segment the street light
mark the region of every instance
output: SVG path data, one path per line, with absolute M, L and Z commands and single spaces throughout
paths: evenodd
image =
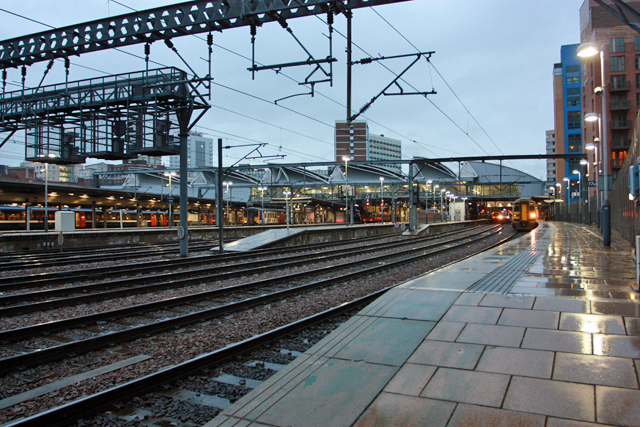
M 45 162 L 45 201 L 44 226 L 44 231 L 48 233 L 49 226 L 48 221 L 49 223 L 48 210 L 48 162 Z M 38 157 L 45 157 L 54 158 L 57 156 L 53 153 L 50 153 L 46 156 L 42 155 L 38 155 Z
M 438 184 L 436 184 L 433 189 L 434 202 L 434 206 L 436 204 L 436 200 L 435 191 L 436 189 L 440 188 L 440 185 Z M 436 221 L 435 218 L 435 211 L 434 214 L 434 222 Z
M 566 177 L 564 177 L 563 180 L 567 182 L 566 198 L 567 200 L 567 222 L 570 222 L 570 192 L 569 194 L 570 188 L 570 178 Z
M 587 113 L 585 116 L 585 121 L 592 122 L 598 120 L 598 137 L 595 137 L 593 143 L 589 143 L 585 145 L 585 150 L 594 150 L 594 163 L 593 163 L 596 167 L 596 182 L 597 222 L 597 226 L 600 227 L 601 196 L 600 191 L 599 185 L 600 167 L 600 161 L 598 155 L 598 145 L 596 145 L 600 143 L 600 138 L 602 135 L 601 124 L 602 126 L 602 120 L 601 115 L 594 113 Z M 600 154 L 602 151 L 600 149 Z
M 349 226 L 348 225 L 348 214 L 349 210 L 348 197 L 348 181 L 347 177 L 348 169 L 348 161 L 350 161 L 351 160 L 349 156 L 343 156 L 342 159 L 345 163 L 345 225 Z
M 288 196 L 292 193 L 289 191 L 283 191 L 283 193 L 285 196 L 285 202 L 286 220 L 287 232 L 289 229 L 289 211 Z
M 229 181 L 225 181 L 222 183 L 225 187 L 226 185 L 227 203 L 227 225 L 230 225 L 229 206 L 229 198 L 230 200 L 229 191 L 229 186 L 233 185 L 233 182 Z
M 426 194 L 425 217 L 426 215 L 425 223 L 428 223 L 429 205 L 429 193 Z M 429 179 L 426 183 L 429 184 L 430 188 L 430 191 L 433 192 L 433 184 L 432 186 L 433 181 Z
M 580 171 L 576 169 L 572 171 L 573 174 L 577 174 L 578 176 L 578 180 L 580 195 L 580 197 L 578 201 L 578 207 L 577 211 L 578 215 L 578 222 L 582 224 L 582 208 L 583 188 L 583 184 L 582 175 Z
M 608 160 L 609 152 L 607 130 L 607 124 L 606 115 L 601 119 L 602 127 L 600 135 L 603 144 L 602 149 L 602 155 L 604 167 L 604 200 L 602 204 L 602 224 L 603 246 L 610 246 L 611 240 L 611 229 L 609 193 L 609 162 Z M 604 44 L 599 50 L 595 43 L 585 43 L 578 46 L 577 55 L 584 58 L 593 56 L 599 53 L 600 57 L 601 78 L 602 114 L 605 115 L 607 105 L 606 96 L 606 84 L 604 60 Z
M 444 188 L 440 190 L 441 196 L 440 194 L 441 204 L 440 206 L 441 210 L 441 222 L 444 222 L 444 211 L 443 198 L 443 194 L 444 194 L 446 190 Z
M 381 223 L 384 224 L 384 206 L 383 191 L 383 187 L 384 177 L 380 177 L 381 187 Z
M 561 192 L 562 183 L 556 182 L 555 185 L 557 188 L 554 198 L 554 220 L 555 218 L 555 206 L 556 200 Z
M 588 225 L 591 225 L 591 218 L 590 199 L 589 188 L 590 176 L 590 172 L 589 161 L 586 159 L 582 159 L 580 162 L 581 165 L 586 165 L 587 169 L 586 175 L 587 179 L 587 200 L 588 212 L 587 221 Z
M 164 176 L 168 176 L 169 180 L 169 193 L 168 197 L 169 201 L 169 228 L 171 228 L 173 224 L 174 220 L 173 219 L 173 213 L 171 197 L 172 195 L 172 177 L 177 175 L 176 174 L 175 172 L 164 172 L 163 174 Z
M 258 187 L 258 191 L 259 189 L 261 192 L 261 205 L 262 211 L 260 217 L 260 224 L 263 225 L 264 225 L 264 191 L 267 190 L 267 187 Z

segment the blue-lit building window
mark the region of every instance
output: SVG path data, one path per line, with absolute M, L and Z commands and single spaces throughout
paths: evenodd
M 567 106 L 574 106 L 572 107 L 580 106 L 580 88 L 568 88 L 567 91 Z
M 581 127 L 581 115 L 580 111 L 569 111 L 567 114 L 567 121 L 568 129 L 580 129 Z

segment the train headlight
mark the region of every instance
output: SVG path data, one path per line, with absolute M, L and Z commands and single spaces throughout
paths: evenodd
M 535 219 L 537 216 L 537 214 L 533 212 L 532 213 L 531 212 L 529 216 L 530 218 L 531 219 Z

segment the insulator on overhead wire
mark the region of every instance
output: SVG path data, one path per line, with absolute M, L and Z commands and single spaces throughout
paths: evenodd
M 257 29 L 255 24 L 251 24 L 250 29 L 250 33 L 253 37 L 254 36 L 257 34 Z
M 64 60 L 64 65 L 67 70 L 70 68 L 70 59 L 67 57 L 65 57 Z
M 212 46 L 213 44 L 213 37 L 211 33 L 209 33 L 207 37 L 207 42 L 208 46 Z
M 22 68 L 21 73 L 23 77 L 26 77 L 27 73 L 26 66 L 23 65 Z
M 333 11 L 331 10 L 329 10 L 327 14 L 327 21 L 329 26 L 333 25 L 334 20 Z
M 174 47 L 174 46 L 170 39 L 165 39 L 164 41 L 167 46 L 171 49 L 175 48 Z
M 150 55 L 150 44 L 148 43 L 146 43 L 144 49 L 145 55 L 148 56 Z
M 371 58 L 365 58 L 361 59 L 360 63 L 363 64 L 369 64 L 373 62 L 373 59 Z

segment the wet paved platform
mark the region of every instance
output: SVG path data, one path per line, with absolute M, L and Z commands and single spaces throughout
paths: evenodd
M 640 426 L 640 315 L 632 245 L 613 234 L 611 247 L 605 248 L 595 228 L 563 223 L 545 223 L 522 239 L 404 283 L 375 301 L 288 366 L 221 414 L 205 426 L 538 426 L 543 427 Z

